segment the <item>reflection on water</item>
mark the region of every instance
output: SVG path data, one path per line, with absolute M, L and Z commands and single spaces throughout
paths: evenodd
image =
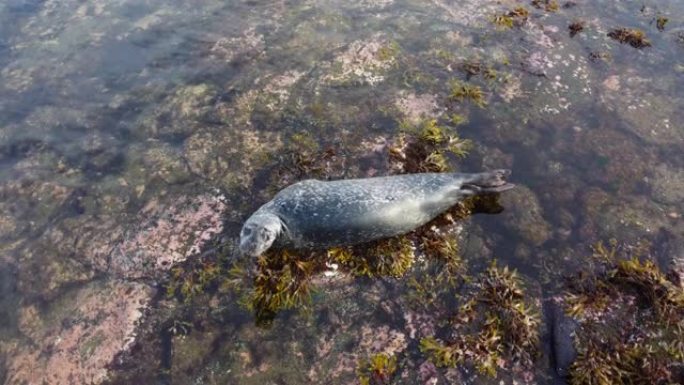
M 649 255 L 665 270 L 673 264 L 682 268 L 684 196 L 684 124 L 681 113 L 684 64 L 683 4 L 678 1 L 633 2 L 390 0 L 336 1 L 70 1 L 8 0 L 0 4 L 0 317 L 0 383 L 160 382 L 169 383 L 349 383 L 357 381 L 357 363 L 379 353 L 397 357 L 396 383 L 498 383 L 500 379 L 548 383 L 557 377 L 547 331 L 554 327 L 546 303 L 563 289 L 562 277 L 591 264 L 589 245 L 615 238 L 626 245 L 648 244 Z M 259 328 L 230 283 L 234 241 L 242 221 L 280 187 L 306 176 L 337 178 L 394 173 L 387 155 L 398 144 L 399 132 L 433 120 L 475 143 L 467 157 L 432 158 L 465 171 L 511 167 L 517 188 L 502 195 L 501 215 L 475 215 L 458 225 L 459 254 L 475 283 L 493 259 L 520 272 L 527 303 L 542 312 L 542 353 L 530 369 L 498 359 L 498 380 L 476 373 L 473 368 L 435 369 L 418 347 L 423 337 L 454 341 L 443 321 L 471 294 L 467 285 L 447 290 L 430 263 L 418 260 L 403 278 L 363 279 L 332 271 L 314 277 L 310 310 L 280 312 L 270 328 Z M 607 33 L 621 27 L 641 29 L 652 46 L 637 48 L 613 40 Z M 441 306 L 415 307 L 417 287 L 429 288 Z M 375 381 L 385 381 L 371 367 L 360 366 Z M 585 27 L 570 37 L 571 23 Z

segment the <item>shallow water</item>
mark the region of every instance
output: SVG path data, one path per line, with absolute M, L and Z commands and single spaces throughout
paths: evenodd
M 402 122 L 461 115 L 468 119 L 456 129 L 476 145 L 465 159 L 450 159 L 460 172 L 510 167 L 517 189 L 502 195 L 503 214 L 475 216 L 462 223 L 462 256 L 474 273 L 494 259 L 521 272 L 534 301 L 540 302 L 559 293 L 562 276 L 587 264 L 590 246 L 598 241 L 651 242 L 651 256 L 665 269 L 684 253 L 684 119 L 684 4 L 680 1 L 581 1 L 553 12 L 515 1 L 381 0 L 347 1 L 67 1 L 7 0 L 0 4 L 0 291 L 0 383 L 61 383 L 146 381 L 164 383 L 354 383 L 357 360 L 382 350 L 401 356 L 401 383 L 414 383 L 423 359 L 402 308 L 407 279 L 319 278 L 310 313 L 281 312 L 270 328 L 255 327 L 252 314 L 236 303 L 237 299 L 213 286 L 186 303 L 165 296 L 165 286 L 175 271 L 232 257 L 231 245 L 244 218 L 272 195 L 278 169 L 292 148 L 335 151 L 328 177 L 336 178 L 388 173 L 385 142 L 397 136 Z M 448 100 L 449 82 L 453 78 L 479 85 L 485 93 L 486 106 Z M 637 49 L 610 39 L 606 33 L 619 26 L 642 29 L 653 46 Z M 439 382 L 494 383 L 517 375 L 502 371 L 500 379 L 489 379 L 462 369 L 440 372 Z M 527 21 L 510 29 L 496 26 L 491 19 L 521 4 L 531 12 Z M 544 333 L 543 352 L 533 372 L 535 382 L 556 381 Z M 476 61 L 497 71 L 494 81 L 458 69 L 465 61 Z M 570 38 L 567 26 L 576 19 L 585 21 L 585 30 Z M 223 241 L 229 243 L 220 256 L 210 250 Z M 655 25 L 660 15 L 669 18 L 662 32 Z

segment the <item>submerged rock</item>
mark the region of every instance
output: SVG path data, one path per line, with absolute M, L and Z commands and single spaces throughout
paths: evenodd
M 182 139 L 190 135 L 208 122 L 218 119 L 215 115 L 214 102 L 217 96 L 217 91 L 215 87 L 206 84 L 182 85 L 148 111 L 142 114 L 139 120 L 138 132 L 147 138 L 162 138 L 174 140 Z
M 129 350 L 134 340 L 136 328 L 157 289 L 138 279 L 143 278 L 160 278 L 175 264 L 199 252 L 222 228 L 227 205 L 222 198 L 206 194 L 194 197 L 183 196 L 165 201 L 152 200 L 134 217 L 79 216 L 61 220 L 19 254 L 18 290 L 27 298 L 18 313 L 19 329 L 28 340 L 14 339 L 0 345 L 0 355 L 7 356 L 7 383 L 99 384 L 108 377 L 108 369 L 116 357 Z M 44 308 L 43 301 L 33 301 L 34 295 L 50 300 Z
M 443 114 L 443 109 L 438 105 L 436 97 L 430 94 L 422 94 L 418 95 L 411 93 L 402 92 L 398 96 L 395 104 L 400 113 L 406 117 L 407 122 L 415 126 L 417 126 L 425 120 L 437 118 Z
M 376 35 L 367 40 L 358 40 L 351 43 L 348 47 L 345 52 L 337 56 L 333 62 L 328 64 L 330 71 L 322 79 L 323 82 L 335 85 L 343 84 L 351 82 L 358 82 L 368 84 L 372 86 L 376 85 L 385 79 L 385 74 L 389 69 L 395 65 L 397 56 L 399 52 L 399 47 L 394 45 L 387 39 L 380 35 Z
M 667 204 L 678 205 L 680 209 L 684 210 L 684 171 L 680 168 L 673 168 L 664 163 L 659 165 L 655 169 L 655 174 L 650 184 L 651 184 L 654 198 L 659 201 Z
M 218 59 L 226 62 L 243 61 L 256 58 L 264 54 L 265 44 L 264 35 L 257 33 L 255 28 L 253 27 L 244 31 L 242 35 L 237 37 L 226 37 L 218 39 L 210 50 L 212 56 Z
M 516 188 L 502 195 L 502 205 L 507 208 L 502 214 L 503 224 L 510 230 L 516 233 L 524 240 L 534 246 L 539 246 L 552 237 L 551 225 L 544 218 L 543 211 L 538 199 L 533 191 L 524 186 L 516 186 Z
M 102 282 L 93 282 L 64 296 L 44 310 L 32 305 L 24 306 L 20 311 L 20 330 L 30 340 L 30 344 L 14 341 L 0 345 L 0 350 L 7 355 L 7 383 L 48 383 L 58 385 L 82 384 L 87 383 L 98 384 L 107 378 L 107 368 L 117 355 L 128 350 L 135 336 L 135 327 L 142 317 L 148 300 L 155 290 L 142 283 L 114 280 Z
M 169 184 L 177 184 L 186 182 L 190 180 L 192 176 L 186 163 L 182 157 L 182 153 L 179 150 L 167 145 L 163 145 L 147 148 L 144 152 L 142 162 L 149 171 L 152 178 L 158 178 Z
M 184 156 L 192 172 L 226 188 L 247 187 L 253 182 L 257 169 L 264 166 L 275 153 L 283 147 L 281 133 L 258 131 L 250 128 L 242 128 L 235 127 L 216 132 L 205 130 L 195 133 L 184 142 Z
M 127 230 L 123 241 L 114 248 L 108 260 L 108 272 L 117 276 L 131 278 L 158 276 L 169 269 L 175 264 L 199 253 L 202 246 L 212 239 L 213 235 L 220 233 L 223 227 L 223 214 L 226 209 L 226 203 L 219 197 L 205 195 L 197 197 L 182 197 L 170 202 L 164 203 L 154 200 L 150 201 L 141 211 L 142 222 L 131 230 Z
M 608 194 L 597 189 L 586 191 L 583 197 L 586 207 L 585 215 L 580 228 L 580 233 L 589 240 L 596 241 L 614 238 L 618 238 L 628 243 L 636 244 L 640 239 L 652 239 L 661 228 L 666 228 L 670 225 L 667 213 L 662 210 L 660 206 L 647 197 L 643 196 L 625 197 L 616 200 Z
M 666 87 L 668 83 L 659 82 L 653 79 L 636 75 L 633 70 L 629 70 L 623 75 L 610 75 L 603 83 L 604 88 L 601 93 L 601 100 L 609 110 L 614 111 L 625 124 L 626 129 L 633 133 L 648 143 L 664 145 L 684 143 L 684 132 L 680 128 L 684 125 L 681 114 L 676 113 L 678 105 L 681 105 L 681 99 L 678 94 L 670 96 Z

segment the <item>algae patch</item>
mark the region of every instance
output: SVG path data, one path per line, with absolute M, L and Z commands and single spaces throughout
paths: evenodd
M 443 367 L 453 367 L 463 364 L 473 365 L 480 373 L 495 377 L 501 362 L 515 362 L 527 368 L 531 368 L 538 353 L 540 317 L 537 311 L 524 300 L 525 291 L 520 278 L 516 272 L 505 267 L 500 268 L 493 262 L 488 269 L 480 275 L 477 281 L 466 295 L 461 299 L 459 309 L 456 314 L 450 317 L 451 339 L 442 342 L 433 337 L 423 338 L 420 342 L 420 349 L 435 365 Z
M 608 36 L 617 41 L 623 44 L 628 44 L 633 47 L 639 49 L 651 46 L 651 42 L 646 37 L 645 33 L 639 29 L 621 28 L 612 29 L 608 34 Z
M 613 241 L 608 247 L 599 242 L 594 248 L 593 258 L 596 264 L 595 272 L 582 272 L 572 279 L 569 287 L 563 298 L 567 313 L 580 321 L 574 341 L 577 356 L 570 368 L 570 384 L 637 383 L 671 383 L 684 375 L 681 363 L 684 359 L 684 290 L 672 281 L 673 277 L 662 272 L 655 263 L 648 258 L 648 245 L 625 246 Z

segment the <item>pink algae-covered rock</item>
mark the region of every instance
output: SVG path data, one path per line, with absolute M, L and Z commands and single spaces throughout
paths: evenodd
M 47 383 L 56 385 L 101 383 L 107 377 L 107 366 L 111 364 L 117 354 L 124 352 L 130 347 L 135 335 L 135 327 L 143 315 L 143 310 L 154 289 L 142 283 L 112 280 L 103 282 L 93 282 L 79 289 L 71 299 L 53 305 L 52 309 L 42 312 L 33 306 L 27 306 L 20 310 L 20 327 L 23 333 L 31 339 L 31 343 L 24 345 L 16 342 L 5 347 L 8 359 L 6 384 L 40 384 Z
M 142 282 L 130 280 L 145 277 L 158 277 L 175 264 L 199 252 L 213 235 L 222 231 L 226 205 L 221 197 L 203 195 L 196 197 L 182 197 L 163 203 L 151 201 L 137 214 L 139 226 L 127 228 L 122 224 L 115 226 L 96 226 L 92 229 L 109 229 L 107 234 L 95 238 L 91 244 L 65 241 L 74 238 L 68 234 L 79 229 L 90 229 L 81 222 L 73 222 L 75 229 L 57 238 L 62 246 L 72 248 L 72 257 L 86 262 L 96 272 L 107 269 L 107 279 L 86 278 L 90 282 L 65 281 L 60 290 L 54 290 L 54 297 L 44 308 L 26 302 L 18 312 L 19 327 L 25 338 L 0 342 L 0 356 L 6 357 L 6 384 L 98 384 L 107 379 L 109 367 L 119 355 L 128 351 L 136 337 L 136 328 L 155 293 L 154 288 Z M 95 235 L 97 231 L 84 231 L 84 236 Z M 58 254 L 66 254 L 66 250 L 57 250 Z M 92 218 L 85 223 L 94 223 Z
M 406 120 L 413 125 L 418 125 L 425 119 L 433 119 L 438 117 L 443 114 L 444 110 L 438 106 L 436 95 L 424 94 L 417 95 L 413 93 L 401 92 L 398 96 L 395 105 L 400 112 L 404 114 Z
M 226 206 L 220 197 L 205 195 L 193 198 L 183 197 L 166 204 L 162 204 L 155 200 L 151 201 L 143 208 L 141 213 L 143 217 L 142 224 L 135 230 L 128 232 L 123 242 L 115 248 L 111 256 L 110 271 L 123 277 L 134 278 L 149 276 L 154 276 L 158 273 L 170 269 L 174 264 L 184 260 L 190 256 L 199 252 L 201 247 L 216 234 L 222 230 L 222 215 Z

